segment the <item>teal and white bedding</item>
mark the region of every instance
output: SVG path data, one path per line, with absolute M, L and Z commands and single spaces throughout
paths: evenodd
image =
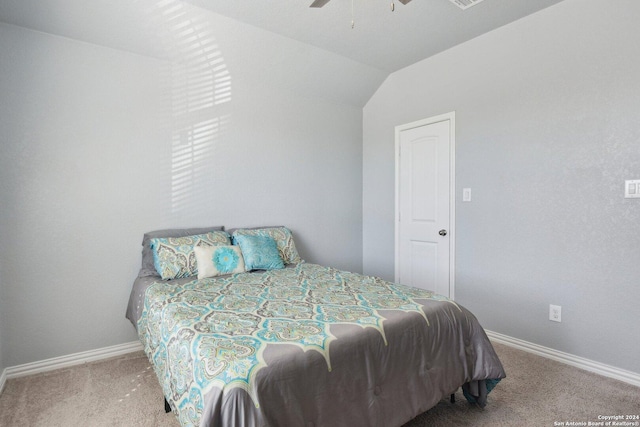
M 505 377 L 502 366 L 483 330 L 474 316 L 463 307 L 446 298 L 427 291 L 391 283 L 380 279 L 302 262 L 289 268 L 196 280 L 161 281 L 145 278 L 134 287 L 127 316 L 136 324 L 140 339 L 163 388 L 165 396 L 183 426 L 401 426 L 462 386 Z

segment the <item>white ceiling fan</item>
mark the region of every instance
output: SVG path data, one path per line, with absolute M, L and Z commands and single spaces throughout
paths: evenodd
M 310 6 L 311 7 L 316 8 L 320 8 L 322 7 L 330 1 L 331 0 L 314 0 Z M 412 0 L 399 0 L 401 3 L 405 5 L 411 1 Z M 393 11 L 393 0 L 391 4 L 392 9 Z
M 448 0 L 463 10 L 464 10 L 484 0 Z M 309 7 L 314 8 L 320 8 L 326 5 L 330 0 L 314 0 Z M 352 20 L 351 21 L 351 29 L 355 28 L 354 7 L 354 0 L 352 0 L 351 9 Z M 390 7 L 391 11 L 395 11 L 395 4 L 394 0 L 391 0 Z M 408 4 L 412 0 L 397 0 L 404 5 Z
M 448 0 L 452 3 L 464 10 L 484 0 Z M 310 6 L 314 8 L 320 8 L 327 4 L 331 0 L 314 0 Z M 398 0 L 405 5 L 412 0 Z M 392 0 L 391 6 L 392 11 L 394 7 L 394 1 Z
M 327 4 L 330 0 L 314 0 L 310 6 L 312 8 L 320 8 Z M 355 27 L 354 8 L 353 0 L 352 0 L 351 11 L 352 17 L 351 26 L 352 30 Z M 394 0 L 391 0 L 390 7 L 391 11 L 395 11 L 395 5 Z M 399 0 L 401 3 L 405 5 L 411 1 L 412 0 Z

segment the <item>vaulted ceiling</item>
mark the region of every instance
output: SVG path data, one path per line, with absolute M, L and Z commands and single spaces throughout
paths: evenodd
M 482 0 L 463 11 L 453 1 L 468 2 L 472 0 L 414 0 L 405 5 L 396 0 L 395 11 L 391 11 L 390 5 L 393 0 L 331 0 L 323 8 L 310 8 L 310 0 L 0 0 L 0 21 L 34 30 L 108 47 L 163 59 L 176 60 L 176 46 L 189 39 L 189 32 L 212 33 L 235 78 L 247 78 L 307 96 L 318 96 L 362 107 L 389 74 L 407 66 L 563 0 Z M 206 29 L 197 22 L 207 20 Z
M 308 8 L 313 0 L 187 0 L 191 3 L 218 13 L 291 38 L 325 49 L 387 72 L 392 72 L 530 14 L 557 3 L 562 0 L 483 0 L 464 10 L 447 0 L 414 0 L 405 5 L 395 0 L 395 11 L 391 11 L 390 5 L 393 0 L 333 0 L 321 8 Z
M 321 8 L 310 8 L 311 0 L 185 0 L 187 2 L 213 12 L 338 54 L 388 73 L 392 72 L 549 6 L 562 0 L 483 0 L 463 11 L 450 0 L 414 0 L 405 5 L 397 1 L 393 13 L 390 7 L 391 0 L 333 0 Z M 33 29 L 102 44 L 130 45 L 130 50 L 139 50 L 137 34 L 141 30 L 136 24 L 137 15 L 131 11 L 142 0 L 115 1 L 91 0 L 0 0 L 0 20 Z M 156 3 L 165 3 L 177 0 L 157 0 Z

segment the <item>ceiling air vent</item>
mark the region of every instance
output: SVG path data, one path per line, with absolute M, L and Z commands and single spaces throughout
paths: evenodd
M 465 10 L 474 5 L 484 0 L 449 0 L 449 1 L 457 6 L 462 9 Z

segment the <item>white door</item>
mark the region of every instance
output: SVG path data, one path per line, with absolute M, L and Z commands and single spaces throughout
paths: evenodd
M 403 284 L 430 290 L 453 299 L 453 204 L 454 198 L 452 193 L 454 172 L 453 134 L 454 115 L 450 114 L 396 127 L 396 281 Z

